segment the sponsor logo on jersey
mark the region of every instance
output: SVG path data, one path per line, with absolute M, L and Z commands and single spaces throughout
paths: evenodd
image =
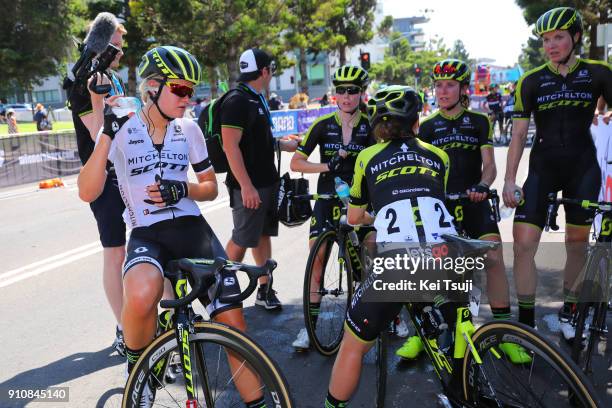
M 144 140 L 140 139 L 133 139 L 129 141 L 128 144 L 132 145 L 144 143 Z
M 567 90 L 567 86 L 568 85 L 564 84 L 562 86 L 562 91 L 566 91 Z
M 470 119 L 469 116 L 465 116 L 464 118 L 463 116 L 463 122 L 464 124 L 468 124 L 470 123 Z
M 185 142 L 187 141 L 186 137 L 179 137 L 181 138 L 177 138 L 171 139 L 171 142 Z
M 581 69 L 577 74 L 577 78 L 581 78 L 588 77 L 589 75 L 589 73 L 587 69 Z
M 118 123 L 115 121 L 113 121 L 111 125 L 111 129 L 115 132 L 117 132 L 118 131 L 120 127 Z
M 175 133 L 180 134 L 182 134 L 182 129 L 180 125 L 176 124 L 175 123 L 174 128 Z
M 553 81 L 548 81 L 550 82 L 545 82 L 540 85 L 540 88 L 556 85 L 557 84 Z
M 260 107 L 259 106 L 258 111 L 260 115 L 264 115 L 264 112 L 262 108 Z

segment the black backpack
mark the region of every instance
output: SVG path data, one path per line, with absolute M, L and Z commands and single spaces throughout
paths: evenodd
M 220 97 L 211 101 L 202 111 L 198 119 L 198 124 L 204 135 L 209 157 L 216 173 L 225 173 L 229 171 L 229 164 L 225 153 L 223 147 L 221 132 L 221 124 L 220 115 L 223 103 L 229 97 L 239 92 L 244 92 L 239 87 L 228 91 Z
M 284 225 L 289 227 L 293 227 L 301 225 L 309 219 L 312 215 L 312 209 L 309 199 L 295 198 L 297 196 L 309 194 L 309 183 L 307 179 L 303 178 L 292 179 L 287 172 L 280 179 L 276 208 L 279 221 Z

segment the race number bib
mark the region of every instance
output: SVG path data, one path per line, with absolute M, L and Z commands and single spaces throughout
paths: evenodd
M 424 242 L 442 242 L 441 234 L 456 234 L 452 217 L 441 200 L 430 197 L 417 197 L 417 206 L 413 206 L 410 199 L 402 200 L 384 206 L 377 214 L 374 225 L 377 232 L 377 242 L 412 242 L 417 243 L 423 241 L 419 236 L 419 228 L 424 232 Z

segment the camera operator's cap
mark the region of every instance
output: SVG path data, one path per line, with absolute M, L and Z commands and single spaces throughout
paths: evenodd
M 240 69 L 240 74 L 239 81 L 247 81 L 255 79 L 258 75 L 257 72 L 269 66 L 273 74 L 276 68 L 276 64 L 270 55 L 261 49 L 253 48 L 245 51 L 240 57 L 239 63 Z

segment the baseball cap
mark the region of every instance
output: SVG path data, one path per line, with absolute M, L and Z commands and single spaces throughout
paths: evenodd
M 259 71 L 264 68 L 270 67 L 272 73 L 274 73 L 276 66 L 275 62 L 269 54 L 262 50 L 257 48 L 252 48 L 245 51 L 241 54 L 239 62 L 240 70 L 240 75 L 238 79 L 240 81 L 248 81 L 253 80 L 259 77 Z

